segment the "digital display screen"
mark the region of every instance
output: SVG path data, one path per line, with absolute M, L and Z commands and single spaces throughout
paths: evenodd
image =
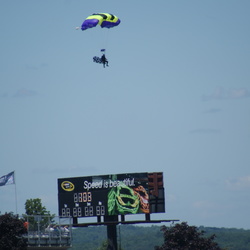
M 165 206 L 163 180 L 163 172 L 152 173 L 148 173 L 133 173 L 80 177 L 58 178 L 58 192 L 59 216 L 66 217 L 70 216 L 75 217 L 86 217 L 99 216 L 150 213 L 165 212 Z

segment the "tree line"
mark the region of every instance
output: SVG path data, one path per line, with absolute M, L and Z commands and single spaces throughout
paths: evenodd
M 179 250 L 239 250 L 250 250 L 250 230 L 230 228 L 201 227 L 191 226 L 186 223 L 188 222 L 183 222 L 168 226 L 145 226 L 123 225 L 117 226 L 118 244 L 118 250 L 168 250 L 172 249 Z M 48 215 L 53 217 L 47 209 L 42 204 L 41 199 L 28 199 L 25 204 L 26 213 L 20 218 L 12 213 L 0 214 L 0 250 L 7 250 L 11 249 L 22 250 L 27 249 L 27 243 L 22 237 L 27 231 L 27 226 L 25 222 L 28 215 Z M 84 228 L 75 228 L 72 230 L 73 234 L 73 242 L 72 250 L 80 250 L 84 249 L 93 250 L 107 250 L 107 230 L 106 226 L 91 226 Z M 46 217 L 41 223 L 47 225 Z M 33 221 L 30 221 L 30 227 Z
M 207 249 L 211 250 L 215 249 L 232 250 L 250 250 L 250 230 L 232 228 L 200 227 L 189 226 L 186 222 L 168 226 L 161 226 L 157 225 L 147 226 L 121 225 L 117 226 L 118 244 L 119 250 L 164 250 L 170 249 L 183 250 Z M 72 250 L 88 249 L 89 250 L 105 250 L 107 234 L 107 230 L 105 226 L 91 226 L 93 227 L 79 228 L 75 228 L 73 231 L 73 245 Z M 189 239 L 186 235 L 186 243 L 193 242 L 194 245 L 195 243 L 193 239 L 196 239 L 197 248 L 189 244 L 190 248 L 181 246 L 183 239 L 184 234 L 190 234 Z M 174 245 L 176 240 L 180 245 L 173 248 L 171 244 L 169 249 L 167 245 L 171 239 Z M 167 238 L 164 237 L 164 233 L 167 229 L 171 229 L 166 236 Z M 171 234 L 172 232 L 175 236 L 175 241 Z M 208 248 L 203 247 L 207 244 Z M 178 236 L 178 230 L 180 231 Z M 203 244 L 205 245 L 198 245 Z

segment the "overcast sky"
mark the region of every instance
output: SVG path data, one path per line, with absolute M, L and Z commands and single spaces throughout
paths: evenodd
M 178 219 L 197 226 L 233 227 L 250 229 L 250 68 L 250 23 L 250 0 L 212 0 L 208 1 L 192 0 L 123 1 L 111 0 L 104 1 L 56 0 L 11 0 L 0 2 L 0 56 L 0 176 L 15 170 L 16 184 L 0 187 L 0 212 L 15 212 L 15 187 L 19 214 L 24 213 L 24 204 L 27 199 L 40 198 L 48 210 L 58 215 L 57 194 L 57 178 L 141 172 L 163 171 L 166 201 L 166 214 L 152 215 L 153 219 Z M 121 25 L 112 29 L 102 29 L 98 27 L 87 31 L 75 30 L 87 16 L 97 12 L 110 12 L 121 18 Z M 100 56 L 104 47 L 111 67 L 105 68 L 91 60 L 93 56 Z

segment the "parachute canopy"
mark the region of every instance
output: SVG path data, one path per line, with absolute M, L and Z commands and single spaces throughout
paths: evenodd
M 98 23 L 102 28 L 111 28 L 116 26 L 120 24 L 121 21 L 120 20 L 118 17 L 108 13 L 98 13 L 87 17 L 83 23 L 81 27 L 82 30 L 84 30 L 95 27 L 96 27 Z

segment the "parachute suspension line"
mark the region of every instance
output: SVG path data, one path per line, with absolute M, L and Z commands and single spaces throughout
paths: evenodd
M 105 40 L 105 44 L 106 42 L 105 47 L 109 46 L 108 45 L 108 42 L 109 40 L 108 41 L 109 37 L 110 30 L 108 29 L 106 29 L 106 33 L 105 36 L 106 34 Z
M 104 52 L 104 54 L 107 49 L 108 41 L 108 37 L 109 29 L 105 29 L 104 33 L 103 42 L 103 46 L 104 47 L 100 48 L 105 50 Z

